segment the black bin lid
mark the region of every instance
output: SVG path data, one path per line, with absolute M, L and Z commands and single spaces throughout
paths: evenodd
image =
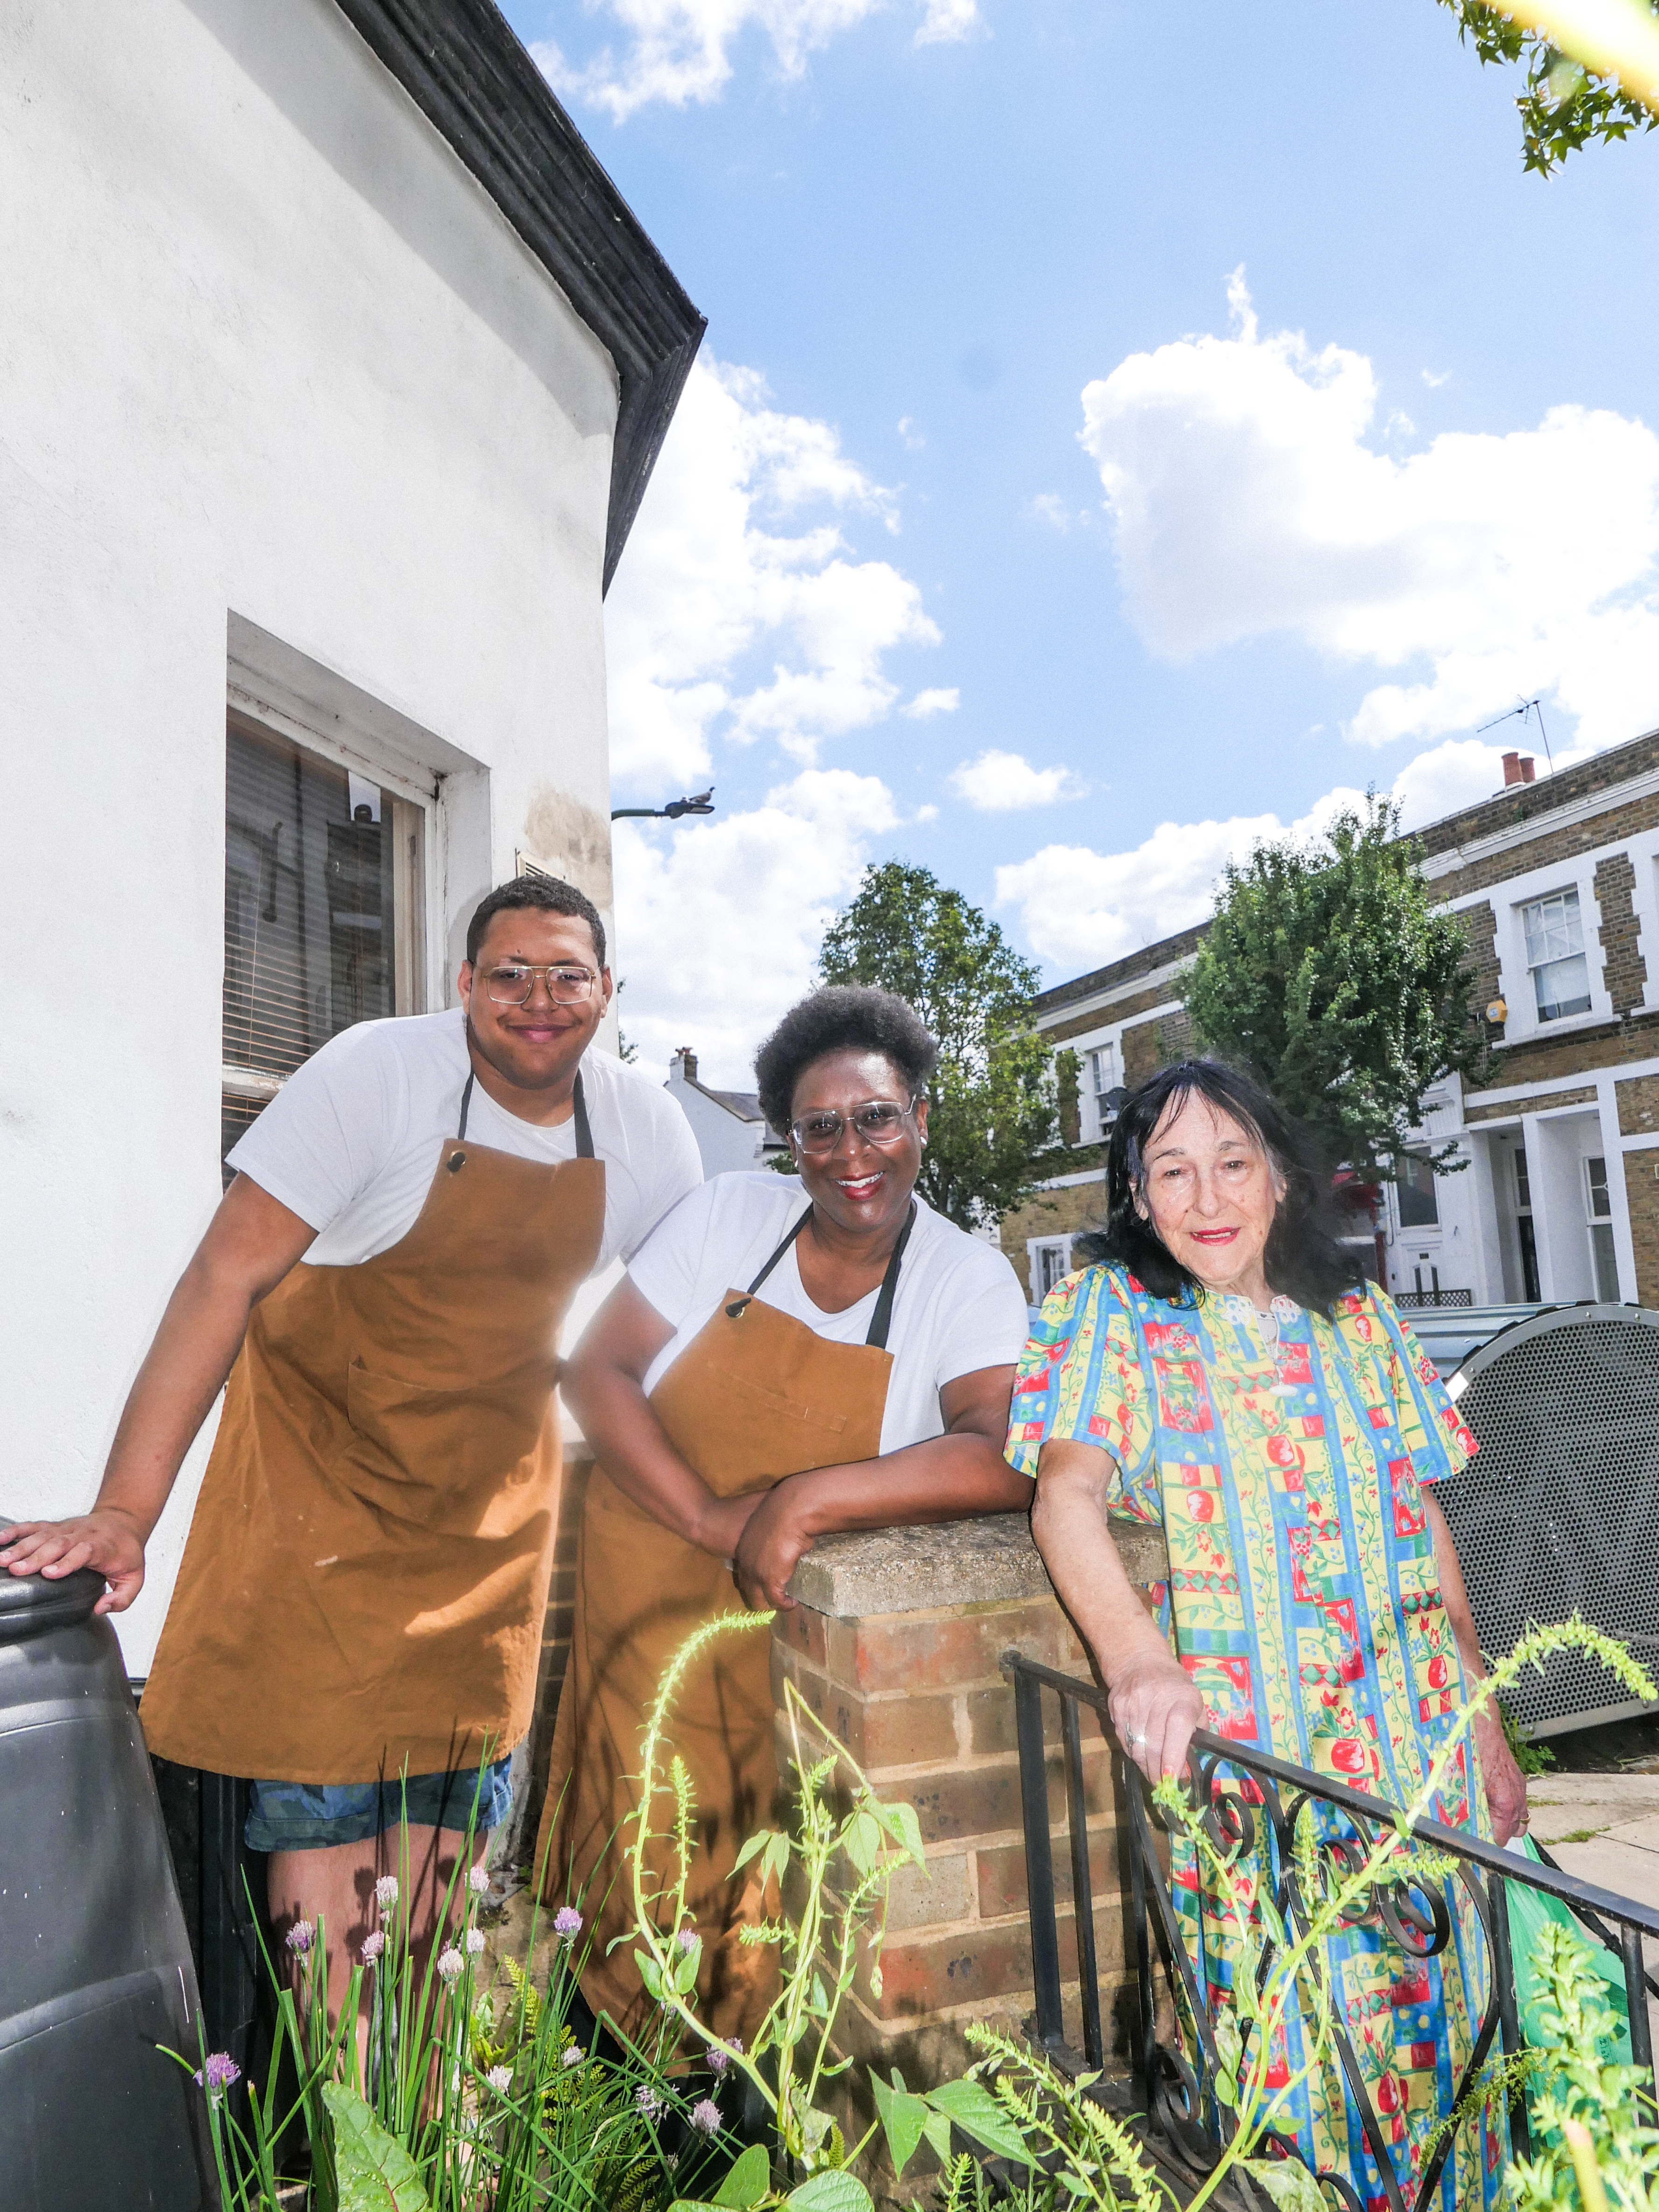
M 106 1589 L 106 1577 L 95 1570 L 83 1569 L 60 1579 L 50 1580 L 41 1576 L 19 1577 L 0 1569 L 0 1643 L 15 1642 L 87 1619 Z M 13 1524 L 0 1517 L 0 1542 Z

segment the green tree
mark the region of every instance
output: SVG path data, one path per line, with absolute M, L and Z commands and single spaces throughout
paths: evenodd
M 999 927 L 958 892 L 943 886 L 929 871 L 894 860 L 867 868 L 856 895 L 826 931 L 818 969 L 825 984 L 878 984 L 909 1001 L 939 1042 L 939 1064 L 933 1082 L 928 1138 L 919 1186 L 928 1204 L 964 1229 L 979 1228 L 1024 1201 L 1038 1186 L 1033 1158 L 1056 1141 L 1057 1112 L 1049 1052 L 1031 1026 L 1030 1001 L 1040 982 L 1038 970 L 1008 945 Z
M 1371 793 L 1364 815 L 1346 811 L 1334 819 L 1323 845 L 1301 848 L 1289 842 L 1258 845 L 1247 866 L 1225 870 L 1216 917 L 1183 981 L 1182 998 L 1205 1043 L 1224 1057 L 1256 1072 L 1282 1106 L 1305 1127 L 1330 1168 L 1342 1164 L 1388 1177 L 1421 1118 L 1424 1091 L 1449 1073 L 1477 1077 L 1487 1058 L 1483 1032 L 1473 1012 L 1467 940 L 1456 920 L 1433 908 L 1415 842 L 1399 836 L 1399 807 Z M 1437 1165 L 1452 1162 L 1453 1146 L 1431 1155 Z
M 1595 139 L 1606 143 L 1653 128 L 1659 117 L 1612 76 L 1595 74 L 1556 46 L 1540 31 L 1516 21 L 1486 0 L 1440 0 L 1457 19 L 1460 40 L 1473 46 L 1483 64 L 1525 64 L 1526 83 L 1516 103 L 1522 124 L 1524 169 L 1548 176 L 1572 152 Z M 1659 0 L 1645 0 L 1651 13 L 1659 17 Z

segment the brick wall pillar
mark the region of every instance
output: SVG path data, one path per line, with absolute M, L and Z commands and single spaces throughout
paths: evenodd
M 839 2041 L 857 2060 L 850 2081 L 862 2093 L 866 2064 L 916 2081 L 939 2081 L 966 2063 L 965 2027 L 988 2017 L 1025 2031 L 1034 2004 L 1012 1690 L 998 1671 L 1000 1654 L 1012 1648 L 1079 1675 L 1090 1672 L 1085 1655 L 1054 1595 L 1023 1516 L 1006 1516 L 951 1525 L 824 1539 L 801 1564 L 791 1586 L 798 1607 L 779 1614 L 773 1632 L 773 1691 L 781 1710 L 787 1680 L 848 1748 L 883 1798 L 915 1806 L 928 1857 L 927 1880 L 906 1869 L 893 1883 L 879 1997 L 861 1980 L 843 2011 Z M 1082 1720 L 1103 2013 L 1117 2015 L 1121 2043 L 1133 1969 L 1119 1790 L 1098 1722 L 1086 1711 Z M 1080 2047 L 1068 1851 L 1063 1847 L 1064 1791 L 1057 1747 L 1051 1743 L 1049 1791 L 1066 2004 L 1067 2038 Z M 1122 1530 L 1121 1545 L 1133 1579 L 1146 1584 L 1166 1573 L 1161 1531 Z M 780 1710 L 778 1756 L 787 1777 L 792 1745 Z

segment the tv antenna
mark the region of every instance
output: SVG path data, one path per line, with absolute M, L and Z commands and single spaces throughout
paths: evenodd
M 1542 713 L 1540 697 L 1535 696 L 1529 700 L 1523 701 L 1479 727 L 1480 734 L 1508 720 L 1519 716 L 1524 723 L 1536 712 L 1540 737 L 1546 753 L 1549 772 L 1553 775 L 1553 760 Z

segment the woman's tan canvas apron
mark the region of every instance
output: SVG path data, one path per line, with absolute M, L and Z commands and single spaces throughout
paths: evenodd
M 597 1467 L 590 1481 L 580 1538 L 574 1621 L 538 1851 L 544 1899 L 555 1905 L 580 1893 L 592 1944 L 582 1991 L 593 2009 L 636 2034 L 647 2013 L 630 1942 L 607 1947 L 633 1925 L 632 1879 L 624 1856 L 633 1838 L 641 1731 L 664 1668 L 688 1636 L 711 1617 L 742 1606 L 729 1568 L 653 1519 Z M 732 1290 L 652 1391 L 650 1403 L 674 1448 L 719 1498 L 767 1490 L 793 1474 L 878 1457 L 892 1358 L 884 1348 L 907 1226 L 893 1256 L 866 1345 L 833 1344 L 753 1295 L 807 1218 L 805 1213 L 746 1294 Z M 688 1903 L 705 1942 L 699 1984 L 699 2014 L 722 2035 L 751 2037 L 777 1989 L 775 1949 L 740 1945 L 738 1930 L 765 1917 L 755 1862 L 734 1884 L 732 1870 L 742 1843 L 759 1827 L 782 1826 L 786 1814 L 775 1748 L 768 1632 L 757 1629 L 724 1638 L 686 1679 L 668 1729 L 670 1749 L 685 1759 L 696 1790 L 696 1847 Z M 660 1881 L 672 1861 L 665 1844 L 648 1858 Z
M 575 1160 L 548 1165 L 465 1140 L 469 1079 L 457 1137 L 445 1141 L 420 1217 L 397 1245 L 357 1266 L 297 1266 L 255 1310 L 236 1364 L 141 1713 L 150 1750 L 168 1759 L 222 1773 L 321 1784 L 443 1771 L 510 1749 L 530 1726 L 556 1516 L 560 1457 L 555 1402 L 557 1334 L 573 1292 L 597 1261 L 604 1224 L 605 1170 L 593 1150 L 578 1076 Z

